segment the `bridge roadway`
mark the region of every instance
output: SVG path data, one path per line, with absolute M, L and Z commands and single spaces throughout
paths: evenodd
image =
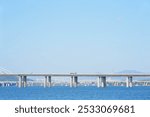
M 126 86 L 128 87 L 132 87 L 133 81 L 133 77 L 150 77 L 150 74 L 137 73 L 131 74 L 132 73 L 124 74 L 109 74 L 111 73 L 107 74 L 88 74 L 78 73 L 80 74 L 74 73 L 70 73 L 62 74 L 54 73 L 50 74 L 44 73 L 15 73 L 13 74 L 0 74 L 0 78 L 2 76 L 15 76 L 19 78 L 19 83 L 18 81 L 19 85 L 17 86 L 22 87 L 26 87 L 27 85 L 27 77 L 29 77 L 36 76 L 36 77 L 40 76 L 44 77 L 44 87 L 51 87 L 51 78 L 54 77 L 69 77 L 70 79 L 70 87 L 76 87 L 78 84 L 78 78 L 81 77 L 97 77 L 97 87 L 106 87 L 106 81 L 107 77 L 126 77 Z

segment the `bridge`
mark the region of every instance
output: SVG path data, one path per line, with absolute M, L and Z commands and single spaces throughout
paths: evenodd
M 26 87 L 27 85 L 27 78 L 30 77 L 39 77 L 39 76 L 44 78 L 44 87 L 51 87 L 52 85 L 52 80 L 50 79 L 57 77 L 65 77 L 70 78 L 70 87 L 77 87 L 78 83 L 78 79 L 81 77 L 97 77 L 97 87 L 106 87 L 107 82 L 107 78 L 109 77 L 113 78 L 113 77 L 117 78 L 116 77 L 120 78 L 118 77 L 125 77 L 126 79 L 126 87 L 132 87 L 133 85 L 133 78 L 136 77 L 136 78 L 141 77 L 146 77 L 150 78 L 150 74 L 143 74 L 139 73 L 131 74 L 85 74 L 81 73 L 83 74 L 73 73 L 60 74 L 56 73 L 51 74 L 37 73 L 22 73 L 24 74 L 18 73 L 0 73 L 0 77 L 3 76 L 16 76 L 18 79 L 18 87 Z

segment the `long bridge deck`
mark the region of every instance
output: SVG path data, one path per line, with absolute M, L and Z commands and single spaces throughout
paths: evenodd
M 49 73 L 51 74 L 47 73 L 12 73 L 8 74 L 0 74 L 0 76 L 54 76 L 63 77 L 68 76 L 68 77 L 72 76 L 76 76 L 83 77 L 81 76 L 88 77 L 102 76 L 111 77 L 126 77 L 130 76 L 135 77 L 150 77 L 150 74 L 136 73 L 127 73 L 129 74 L 125 73 L 126 74 L 122 73 L 115 74 L 113 73 L 102 73 L 92 74 L 80 73 L 76 74 L 78 73 L 63 73 L 65 74 L 59 73 Z
M 14 73 L 8 74 L 9 73 L 5 74 L 0 74 L 0 77 L 5 76 L 15 76 L 19 79 L 18 86 L 21 87 L 26 87 L 27 85 L 27 77 L 32 77 L 34 76 L 39 77 L 43 77 L 44 79 L 44 87 L 50 87 L 52 86 L 51 79 L 53 77 L 69 77 L 70 79 L 70 87 L 76 87 L 78 84 L 78 78 L 81 77 L 97 77 L 97 87 L 106 87 L 107 76 L 108 77 L 112 77 L 110 78 L 117 77 L 126 77 L 126 86 L 128 87 L 132 87 L 133 85 L 133 78 L 136 77 L 136 78 L 139 77 L 149 77 L 150 79 L 150 74 L 148 73 L 149 74 L 141 73 L 130 73 L 126 74 L 120 73 L 117 74 L 109 73 L 110 74 L 104 73 L 91 74 L 87 73 L 89 74 L 83 73 L 64 73 L 66 74 L 59 73 L 61 74 L 55 73 L 49 73 L 51 74 L 47 73 Z

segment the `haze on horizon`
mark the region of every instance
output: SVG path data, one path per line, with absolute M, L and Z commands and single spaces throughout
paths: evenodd
M 95 0 L 94 1 L 80 0 L 71 1 L 67 0 L 57 0 L 53 1 L 45 0 L 7 0 L 1 0 L 0 4 L 0 67 L 4 68 L 13 72 L 45 72 L 43 73 L 51 72 L 60 73 L 77 72 L 82 73 L 86 72 L 91 73 L 97 73 L 101 72 L 110 73 L 126 70 L 135 70 L 143 72 L 150 72 L 150 56 L 149 52 L 150 48 L 150 1 L 148 0 L 140 1 L 142 0 L 128 0 L 124 1 L 110 0 L 103 1 Z

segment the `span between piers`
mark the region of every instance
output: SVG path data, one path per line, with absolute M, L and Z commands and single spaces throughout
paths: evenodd
M 150 77 L 150 74 L 79 74 L 75 73 L 63 74 L 43 74 L 41 73 L 37 74 L 37 73 L 35 74 L 31 73 L 33 74 L 23 73 L 24 74 L 17 73 L 19 74 L 15 73 L 17 74 L 0 74 L 0 76 L 17 76 L 19 80 L 18 83 L 18 87 L 26 87 L 27 85 L 27 78 L 33 76 L 39 77 L 39 76 L 44 78 L 44 87 L 51 87 L 52 85 L 52 78 L 59 77 L 66 77 L 70 78 L 70 87 L 77 87 L 78 85 L 78 81 L 79 77 L 97 77 L 97 87 L 102 87 L 102 88 L 106 87 L 107 82 L 107 78 L 109 77 L 113 78 L 114 77 L 126 77 L 126 87 L 132 87 L 133 85 L 133 78 L 136 77 L 136 78 L 139 77 Z

